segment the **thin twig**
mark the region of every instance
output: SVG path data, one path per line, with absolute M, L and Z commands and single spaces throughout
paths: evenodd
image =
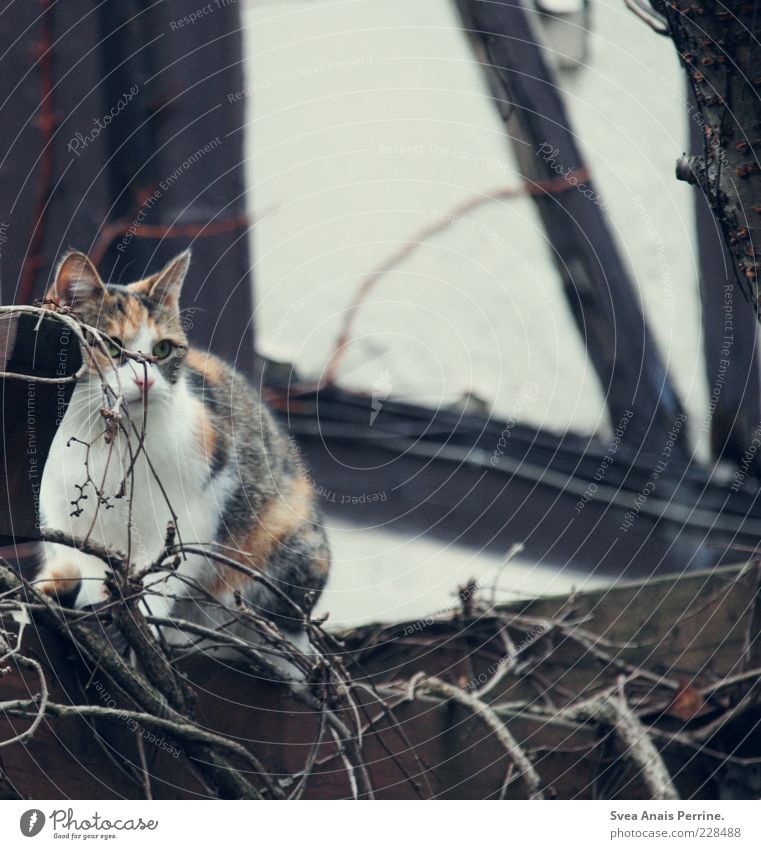
M 491 729 L 524 779 L 530 799 L 544 799 L 541 779 L 532 763 L 517 741 L 492 708 L 475 696 L 467 694 L 457 687 L 434 677 L 426 677 L 422 673 L 420 677 L 412 680 L 409 685 L 413 696 L 418 692 L 433 694 L 454 701 L 470 710 Z

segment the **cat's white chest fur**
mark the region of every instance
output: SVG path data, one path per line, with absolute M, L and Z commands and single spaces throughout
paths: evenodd
M 182 384 L 175 387 L 174 398 L 148 405 L 144 449 L 136 452 L 141 440 L 125 419 L 124 424 L 132 433 L 129 448 L 123 434 L 109 444 L 104 437 L 97 395 L 86 383 L 77 387 L 51 447 L 43 475 L 40 496 L 40 514 L 44 525 L 129 555 L 130 562 L 139 568 L 152 564 L 164 548 L 168 522 L 175 519 L 183 542 L 208 543 L 214 540 L 221 510 L 220 489 L 209 484 L 207 465 L 199 447 L 198 434 L 200 405 Z M 77 607 L 103 600 L 104 563 L 63 546 L 47 545 L 46 559 L 75 558 L 83 579 Z M 191 559 L 182 564 L 180 571 L 192 579 L 200 564 Z M 142 428 L 142 408 L 138 406 L 131 414 L 139 433 Z M 182 582 L 176 581 L 170 591 L 177 596 L 184 593 Z

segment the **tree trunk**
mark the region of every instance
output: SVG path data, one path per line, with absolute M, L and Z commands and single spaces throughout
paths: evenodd
M 652 6 L 665 17 L 697 104 L 697 112 L 692 116 L 703 132 L 703 155 L 683 156 L 677 164 L 677 177 L 698 185 L 706 196 L 726 239 L 738 281 L 759 313 L 759 266 L 757 254 L 761 247 L 761 167 L 758 156 L 761 145 L 761 112 L 758 107 L 761 88 L 761 66 L 758 61 L 758 45 L 761 38 L 761 5 L 757 2 L 724 3 L 714 0 L 697 3 L 690 0 L 653 0 Z
M 745 454 L 757 434 L 761 415 L 761 377 L 759 373 L 758 338 L 758 322 L 734 282 L 733 259 L 726 246 L 723 234 L 705 195 L 695 192 L 695 204 L 703 334 L 703 347 L 709 398 L 709 412 L 703 426 L 710 429 L 711 457 L 740 466 L 745 461 L 748 473 L 761 478 L 761 457 L 757 452 L 749 461 Z M 690 120 L 690 139 L 692 152 L 702 150 L 703 133 L 694 120 Z M 693 100 L 690 117 L 697 114 Z

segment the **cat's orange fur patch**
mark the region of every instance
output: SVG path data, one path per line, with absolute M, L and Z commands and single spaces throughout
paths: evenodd
M 76 591 L 81 581 L 81 574 L 77 565 L 72 563 L 62 563 L 51 569 L 49 575 L 42 581 L 35 584 L 36 588 L 45 595 L 53 596 L 62 595 L 68 595 Z
M 155 321 L 138 299 L 126 298 L 123 303 L 125 313 L 119 317 L 108 322 L 108 334 L 126 340 L 134 337 L 143 326 L 155 326 Z
M 211 420 L 202 412 L 200 418 L 200 425 L 197 436 L 199 448 L 203 456 L 210 465 L 215 456 L 217 445 L 217 436 Z M 202 402 L 199 402 L 202 408 Z
M 126 287 L 129 291 L 138 294 L 149 295 L 153 285 L 158 277 L 158 274 L 154 274 L 130 284 Z
M 242 551 L 237 557 L 245 565 L 258 571 L 265 571 L 268 557 L 284 539 L 300 530 L 309 519 L 312 505 L 313 493 L 309 482 L 304 478 L 298 477 L 289 491 L 273 497 L 263 507 L 257 519 L 256 525 L 243 541 L 228 539 L 227 544 Z M 218 567 L 216 578 L 208 590 L 216 597 L 244 590 L 251 584 L 252 578 L 228 566 Z
M 225 375 L 223 364 L 216 358 L 204 352 L 191 348 L 187 353 L 185 361 L 188 366 L 194 370 L 202 374 L 206 383 L 213 385 L 221 383 L 224 379 Z
M 155 325 L 155 323 L 142 303 L 136 299 L 128 298 L 125 302 L 125 327 L 131 332 L 125 332 L 124 337 L 130 338 L 138 333 L 142 326 L 146 324 L 151 325 Z

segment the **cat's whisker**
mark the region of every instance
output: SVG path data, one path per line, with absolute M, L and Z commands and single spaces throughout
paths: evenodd
M 82 418 L 81 423 L 82 432 L 83 431 L 91 434 L 92 426 L 100 415 L 100 408 L 93 408 L 88 405 L 84 405 L 78 406 L 70 406 L 67 412 L 72 411 L 72 418 L 76 419 L 78 417 L 89 409 L 89 412 L 86 417 Z M 97 438 L 96 434 L 93 438 Z

